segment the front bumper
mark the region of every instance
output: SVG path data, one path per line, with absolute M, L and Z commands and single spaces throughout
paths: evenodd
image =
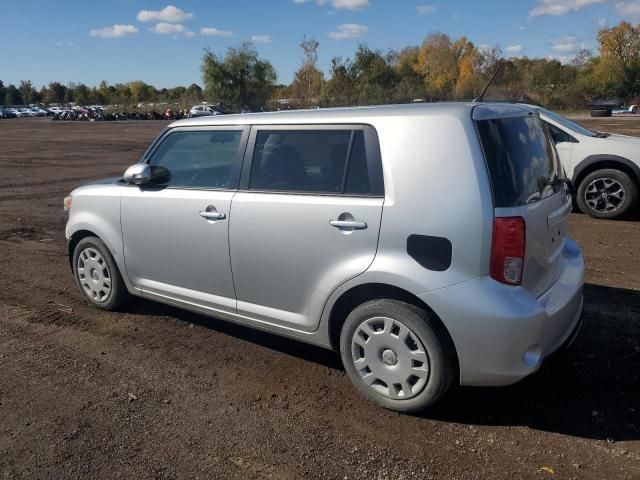
M 534 297 L 521 287 L 510 287 L 497 282 L 487 276 L 474 279 L 439 290 L 420 295 L 421 299 L 437 313 L 449 331 L 457 351 L 460 369 L 460 381 L 461 385 L 486 386 L 496 386 L 512 384 L 539 369 L 543 360 L 565 343 L 569 342 L 579 326 L 583 303 L 584 263 L 579 247 L 567 237 L 558 267 L 561 273 L 555 283 L 539 298 Z

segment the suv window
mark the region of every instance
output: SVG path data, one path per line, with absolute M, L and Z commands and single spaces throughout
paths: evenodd
M 241 161 L 238 151 L 242 136 L 243 130 L 220 130 L 218 131 L 185 131 L 171 133 L 165 138 L 150 158 L 149 165 L 167 169 L 170 176 L 167 184 L 174 187 L 197 188 L 237 188 L 239 181 Z
M 512 207 L 534 202 L 552 194 L 560 188 L 557 182 L 561 171 L 555 148 L 551 142 L 548 134 L 538 117 L 529 117 L 505 118 L 478 121 L 477 126 L 491 181 L 495 207 Z
M 565 142 L 576 143 L 576 139 L 564 131 L 548 122 L 542 121 L 545 126 L 549 132 L 555 144 L 561 143 Z
M 368 166 L 363 131 L 344 129 L 336 130 L 305 130 L 261 130 L 257 132 L 251 170 L 250 189 L 260 190 L 329 193 L 339 194 L 344 193 L 365 195 L 371 193 Z

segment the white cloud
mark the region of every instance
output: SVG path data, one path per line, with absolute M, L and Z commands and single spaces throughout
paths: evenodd
M 269 35 L 254 35 L 251 37 L 251 41 L 257 44 L 266 44 L 271 43 L 271 39 Z
M 295 4 L 300 4 L 307 3 L 313 1 L 319 5 L 329 5 L 333 8 L 340 10 L 363 10 L 369 8 L 371 5 L 370 0 L 293 0 Z
M 520 26 L 519 25 L 518 30 L 522 31 L 526 31 L 527 29 L 527 27 L 525 26 Z
M 516 44 L 518 45 L 511 45 L 506 47 L 505 50 L 508 54 L 515 55 L 519 55 L 523 53 L 525 49 L 522 45 Z
M 606 18 L 600 18 L 598 21 L 598 26 L 601 28 L 603 28 L 607 26 L 607 22 L 608 23 Z
M 90 30 L 89 34 L 92 36 L 104 38 L 114 38 L 121 37 L 134 34 L 138 32 L 138 28 L 132 25 L 115 24 L 111 26 L 102 28 L 94 29 Z
M 532 17 L 544 15 L 561 16 L 573 11 L 577 11 L 585 7 L 592 5 L 605 3 L 608 0 L 539 0 L 539 4 L 528 13 Z
M 579 51 L 580 45 L 577 41 L 576 37 L 570 36 L 559 39 L 552 41 L 552 50 L 558 53 L 566 54 L 573 53 Z
M 194 16 L 192 13 L 188 13 L 172 5 L 169 5 L 161 10 L 143 10 L 138 13 L 137 18 L 140 22 L 147 22 L 151 21 L 175 23 L 191 20 Z
M 186 30 L 185 26 L 181 24 L 176 24 L 164 22 L 160 22 L 155 25 L 151 30 L 156 33 L 162 35 L 167 35 L 184 33 Z
M 624 1 L 616 4 L 616 9 L 619 15 L 628 19 L 640 22 L 640 1 Z
M 233 36 L 233 33 L 229 31 L 221 30 L 218 29 L 213 27 L 205 27 L 200 30 L 200 34 L 204 36 Z
M 364 35 L 368 32 L 368 27 L 352 23 L 349 24 L 345 24 L 339 25 L 335 31 L 329 32 L 329 37 L 335 40 L 345 40 L 352 39 L 360 37 Z
M 184 33 L 185 37 L 190 38 L 192 38 L 197 34 L 193 31 L 189 30 Z
M 418 13 L 422 15 L 425 15 L 437 12 L 438 8 L 434 5 L 424 4 L 417 7 Z

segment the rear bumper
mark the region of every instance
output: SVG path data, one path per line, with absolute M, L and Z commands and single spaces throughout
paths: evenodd
M 538 370 L 543 360 L 563 345 L 570 342 L 579 328 L 583 302 L 584 262 L 579 248 L 573 240 L 567 238 L 560 262 L 561 274 L 553 286 L 537 299 L 520 287 L 510 287 L 499 283 L 487 276 L 478 278 L 420 296 L 440 317 L 451 334 L 458 356 L 460 368 L 460 381 L 461 385 L 496 386 L 512 384 Z

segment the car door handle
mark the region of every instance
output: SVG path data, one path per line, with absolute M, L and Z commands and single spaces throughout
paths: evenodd
M 224 213 L 215 211 L 208 211 L 204 210 L 199 212 L 199 215 L 204 218 L 208 220 L 222 220 L 226 218 L 226 216 Z
M 351 220 L 330 220 L 329 223 L 332 226 L 338 228 L 347 228 L 357 230 L 362 230 L 367 228 L 367 223 L 363 221 Z

